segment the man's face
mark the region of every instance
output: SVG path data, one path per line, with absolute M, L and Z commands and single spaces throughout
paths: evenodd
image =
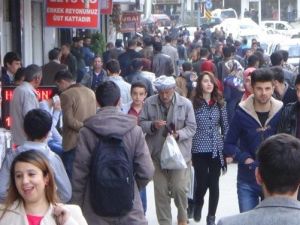
M 266 104 L 269 102 L 272 95 L 274 91 L 274 86 L 272 82 L 270 81 L 266 81 L 268 82 L 257 82 L 253 85 L 253 89 L 254 97 L 255 101 L 256 101 L 261 104 Z
M 161 101 L 165 104 L 170 104 L 172 100 L 175 90 L 175 88 L 171 88 L 167 89 L 159 91 L 159 97 Z
M 67 56 L 68 55 L 70 51 L 68 47 L 64 45 L 61 47 L 61 51 L 62 55 Z
M 91 39 L 90 38 L 86 38 L 85 40 L 84 38 L 84 43 L 86 46 L 90 46 L 91 42 Z
M 6 65 L 7 69 L 10 73 L 15 74 L 17 71 L 21 66 L 21 61 L 17 61 L 13 60 L 11 64 L 7 63 Z
M 58 82 L 56 82 L 56 84 L 60 92 L 62 92 L 67 89 L 70 85 L 70 83 L 68 81 L 62 80 Z
M 297 84 L 296 87 L 297 98 L 300 103 L 300 84 Z
M 99 57 L 98 57 L 94 59 L 93 66 L 94 69 L 102 69 L 103 63 L 102 64 L 102 59 Z

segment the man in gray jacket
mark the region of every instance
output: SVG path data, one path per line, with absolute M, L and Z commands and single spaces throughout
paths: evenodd
M 96 99 L 101 108 L 96 115 L 89 117 L 84 123 L 84 127 L 80 129 L 79 138 L 74 161 L 72 182 L 73 186 L 72 202 L 79 205 L 82 209 L 85 217 L 89 225 L 141 225 L 148 225 L 145 217 L 139 193 L 139 188 L 145 187 L 146 185 L 153 177 L 154 169 L 150 154 L 141 128 L 136 123 L 136 117 L 122 113 L 119 108 L 120 100 L 120 89 L 113 81 L 107 81 L 100 85 L 96 91 Z M 93 194 L 90 190 L 91 177 L 89 176 L 91 167 L 91 159 L 96 146 L 99 141 L 98 135 L 118 137 L 122 137 L 125 149 L 133 163 L 134 185 L 134 193 L 133 208 L 125 216 L 115 217 L 100 217 L 93 210 L 90 199 L 93 198 Z
M 281 225 L 285 224 L 292 225 L 298 225 L 300 220 L 300 204 L 297 200 L 297 195 L 300 182 L 300 140 L 287 134 L 279 134 L 270 137 L 263 142 L 258 151 L 257 156 L 259 166 L 256 170 L 256 180 L 262 187 L 265 199 L 257 206 L 252 210 L 238 215 L 220 219 L 218 225 L 270 225 Z
M 42 78 L 42 68 L 34 64 L 33 64 L 26 67 L 24 72 L 25 76 L 24 82 L 14 90 L 12 101 L 10 105 L 10 114 L 12 121 L 11 129 L 12 135 L 12 143 L 18 146 L 23 144 L 26 140 L 26 136 L 23 129 L 23 123 L 26 113 L 32 109 L 39 108 L 38 97 L 36 90 L 39 86 L 41 82 Z
M 162 76 L 156 79 L 154 84 L 159 93 L 146 99 L 143 109 L 140 116 L 140 125 L 146 134 L 146 139 L 153 161 L 155 167 L 154 182 L 154 191 L 157 217 L 160 225 L 172 225 L 171 207 L 170 205 L 171 197 L 173 197 L 178 210 L 178 215 L 177 217 L 179 225 L 186 225 L 188 220 L 187 215 L 187 197 L 186 197 L 188 177 L 188 169 L 170 170 L 165 170 L 160 167 L 160 158 L 163 145 L 169 132 L 171 132 L 174 137 L 177 141 L 178 146 L 186 162 L 189 167 L 191 160 L 191 151 L 192 137 L 194 136 L 196 129 L 195 117 L 193 107 L 190 101 L 176 93 L 175 90 L 176 83 L 174 78 L 162 75 Z

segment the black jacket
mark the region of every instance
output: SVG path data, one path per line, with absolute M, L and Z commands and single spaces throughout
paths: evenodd
M 296 102 L 290 103 L 285 106 L 282 111 L 281 117 L 277 133 L 285 133 L 290 134 L 294 136 L 296 136 L 297 130 L 297 119 L 300 107 L 300 103 L 298 101 Z

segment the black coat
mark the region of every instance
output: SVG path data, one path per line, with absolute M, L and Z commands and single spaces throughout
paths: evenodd
M 121 54 L 118 58 L 120 64 L 121 70 L 121 76 L 125 77 L 129 75 L 132 71 L 131 68 L 131 64 L 133 60 L 134 59 L 138 58 L 142 58 L 142 54 L 132 49 L 128 49 L 127 51 Z
M 277 133 L 285 133 L 290 134 L 294 136 L 296 136 L 297 132 L 297 127 L 298 119 L 297 119 L 299 112 L 300 107 L 300 103 L 298 101 L 296 102 L 287 104 L 283 109 L 282 112 L 281 117 L 277 131 Z

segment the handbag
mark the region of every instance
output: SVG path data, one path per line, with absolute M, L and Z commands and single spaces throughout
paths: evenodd
M 163 145 L 160 162 L 162 170 L 163 169 L 168 169 L 173 170 L 182 169 L 186 169 L 187 167 L 187 165 L 184 158 L 183 158 L 182 154 L 174 137 L 172 136 L 174 135 L 168 135 Z

